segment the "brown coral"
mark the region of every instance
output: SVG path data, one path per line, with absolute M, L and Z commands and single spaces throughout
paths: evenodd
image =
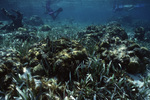
M 47 74 L 52 75 L 56 75 L 59 79 L 66 80 L 68 79 L 70 71 L 73 74 L 76 68 L 81 62 L 87 58 L 87 56 L 86 49 L 76 41 L 74 40 L 70 40 L 62 38 L 62 39 L 57 40 L 53 41 L 51 41 L 48 39 L 44 41 L 41 43 L 35 45 L 29 50 L 29 54 L 27 55 L 28 60 L 27 61 L 29 62 L 28 66 L 33 67 L 33 73 L 36 74 L 41 75 L 39 74 L 34 72 L 36 71 L 40 72 L 40 70 L 36 69 L 40 66 L 43 66 L 47 73 Z M 41 67 L 40 68 L 41 70 Z
M 110 24 L 97 26 L 91 25 L 93 26 L 88 26 L 85 32 L 80 32 L 78 33 L 79 37 L 81 37 L 84 39 L 82 40 L 90 41 L 94 39 L 94 40 L 98 42 L 99 41 L 104 37 L 108 36 L 109 37 L 118 37 L 124 40 L 127 39 L 128 39 L 127 33 L 125 31 L 121 26 L 115 23 L 108 23 Z
M 10 74 L 14 74 L 18 72 L 21 72 L 21 67 L 19 66 L 21 66 L 19 53 L 15 50 L 11 48 L 6 48 L 8 49 L 4 49 L 0 50 L 0 59 L 1 57 L 0 62 L 0 81 L 1 79 L 0 85 L 0 89 L 2 89 L 7 90 L 9 87 L 12 81 L 12 75 Z
M 111 37 L 108 38 L 104 40 L 99 44 L 97 48 L 98 48 L 97 53 L 100 54 L 100 58 L 104 59 L 106 63 L 109 63 L 111 60 L 114 66 L 115 64 L 115 67 L 120 67 L 121 64 L 122 68 L 126 70 L 127 72 L 132 73 L 136 73 L 143 72 L 145 69 L 147 62 L 147 61 L 149 58 L 149 56 L 150 52 L 146 49 L 145 49 L 132 41 L 124 40 L 122 40 L 118 37 L 109 38 Z M 145 59 L 146 57 L 147 59 L 147 60 Z

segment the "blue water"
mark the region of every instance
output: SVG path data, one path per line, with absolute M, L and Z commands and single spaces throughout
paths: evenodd
M 51 7 L 54 10 L 59 9 L 57 8 L 61 7 L 63 8 L 63 12 L 59 14 L 59 15 L 56 20 L 62 21 L 61 20 L 71 19 L 78 22 L 87 23 L 96 23 L 98 24 L 108 22 L 113 17 L 118 18 L 116 17 L 128 15 L 133 17 L 135 19 L 142 19 L 150 21 L 150 0 L 51 0 L 54 1 Z M 37 15 L 42 18 L 45 19 L 50 19 L 51 21 L 51 17 L 49 15 L 45 14 L 45 1 L 47 0 L 1 0 L 0 3 L 0 7 L 8 10 L 13 9 L 18 10 L 24 14 L 24 17 L 29 17 L 33 15 Z M 124 11 L 114 12 L 113 10 L 113 6 L 117 4 L 120 5 L 124 5 L 128 4 L 129 5 L 143 4 L 147 5 L 145 7 L 135 8 L 129 11 Z M 1 17 L 0 15 L 0 20 L 2 20 L 6 18 L 6 16 L 3 16 L 0 11 Z

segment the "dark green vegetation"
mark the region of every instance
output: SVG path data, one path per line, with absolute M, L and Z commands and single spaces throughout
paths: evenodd
M 111 23 L 112 24 L 97 26 L 89 26 L 86 30 L 82 31 L 75 27 L 65 25 L 58 27 L 42 26 L 46 28 L 39 28 L 39 30 L 34 28 L 19 28 L 17 32 L 8 33 L 6 37 L 3 37 L 1 48 L 5 47 L 6 49 L 0 50 L 0 63 L 0 99 L 4 98 L 7 100 L 21 99 L 24 100 L 63 100 L 61 99 L 70 100 L 74 100 L 75 99 L 80 100 L 84 100 L 88 99 L 92 100 L 114 100 L 118 99 L 120 100 L 125 99 L 138 100 L 142 100 L 148 97 L 150 83 L 149 82 L 149 76 L 141 78 L 144 86 L 140 87 L 133 83 L 133 79 L 129 77 L 129 73 L 140 73 L 144 74 L 148 68 L 149 61 L 150 57 L 150 52 L 145 48 L 141 47 L 133 41 L 129 40 L 125 30 L 120 27 L 120 25 Z

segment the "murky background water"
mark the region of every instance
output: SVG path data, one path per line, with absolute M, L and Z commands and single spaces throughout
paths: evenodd
M 57 20 L 63 20 L 68 19 L 77 21 L 81 22 L 98 23 L 103 23 L 107 22 L 111 19 L 116 17 L 128 15 L 136 19 L 150 20 L 150 13 L 149 15 L 150 9 L 150 1 L 146 0 L 53 0 L 53 5 L 52 3 L 51 8 L 55 10 L 62 6 L 63 10 L 63 11 L 59 16 Z M 1 0 L 0 2 L 0 6 L 1 8 L 12 9 L 16 9 L 23 13 L 24 15 L 24 17 L 29 17 L 33 15 L 38 15 L 44 19 L 48 19 L 51 17 L 46 14 L 45 13 L 45 4 L 46 0 L 21 0 L 23 1 L 17 0 Z M 116 4 L 121 5 L 126 5 L 124 4 L 132 5 L 141 4 L 145 4 L 145 7 L 143 7 L 135 8 L 129 11 L 122 11 L 114 13 L 113 8 L 114 4 L 115 6 Z M 1 14 L 0 18 L 1 20 L 6 18 L 6 16 L 4 16 L 0 13 Z

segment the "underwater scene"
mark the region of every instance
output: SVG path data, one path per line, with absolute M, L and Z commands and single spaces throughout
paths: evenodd
M 0 100 L 150 100 L 150 0 L 0 0 Z

